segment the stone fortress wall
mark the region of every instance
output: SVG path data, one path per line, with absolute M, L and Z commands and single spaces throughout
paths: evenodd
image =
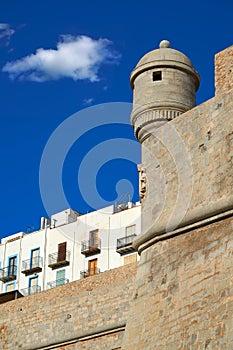
M 125 266 L 104 272 L 104 273 L 80 280 L 52 289 L 0 305 L 0 350 L 15 350 L 20 349 L 24 350 L 49 349 L 94 349 L 99 350 L 120 348 L 125 327 L 129 306 L 129 302 L 133 292 L 133 285 L 136 268 L 136 262 Z
M 127 350 L 144 349 L 167 349 L 171 350 L 190 349 L 200 350 L 205 349 L 217 350 L 222 349 L 231 350 L 233 346 L 233 285 L 232 277 L 233 241 L 233 221 L 231 217 L 176 236 L 166 240 L 162 240 L 142 252 L 135 283 L 134 297 L 128 317 L 123 349 Z

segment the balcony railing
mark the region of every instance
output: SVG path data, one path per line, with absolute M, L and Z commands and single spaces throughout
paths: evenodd
M 53 269 L 63 266 L 66 266 L 70 264 L 70 251 L 66 250 L 66 251 L 61 253 L 57 252 L 52 254 L 49 254 L 48 261 L 49 259 L 48 266 L 51 267 Z
M 82 241 L 81 249 L 81 253 L 85 255 L 87 257 L 92 255 L 99 254 L 101 251 L 101 241 L 102 240 L 98 239 L 94 242 L 90 241 L 92 240 Z
M 60 278 L 62 279 L 56 279 L 58 280 L 48 282 L 47 285 L 49 288 L 53 288 L 59 286 L 69 283 L 69 279 L 65 278 Z
M 15 265 L 10 265 L 10 266 L 3 268 L 0 269 L 0 281 L 5 282 L 3 283 L 15 280 L 17 275 L 17 266 Z
M 80 272 L 80 278 L 84 278 L 95 275 L 100 273 L 100 269 L 98 268 L 94 268 L 92 269 L 84 270 Z
M 28 260 L 24 260 L 22 263 L 22 271 L 20 271 L 26 275 L 29 275 L 37 272 L 41 272 L 42 270 L 42 266 L 43 262 L 42 257 L 35 257 L 33 258 Z
M 26 296 L 40 292 L 41 292 L 41 286 L 37 285 L 33 286 L 32 286 L 21 290 L 21 293 L 25 296 Z
M 132 243 L 134 239 L 136 236 L 136 234 L 131 234 L 133 235 L 123 237 L 118 239 L 117 240 L 117 246 L 116 251 L 121 255 L 127 254 L 127 253 L 135 251 L 135 250 L 132 245 Z

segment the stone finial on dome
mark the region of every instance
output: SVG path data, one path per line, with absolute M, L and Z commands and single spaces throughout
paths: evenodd
M 170 48 L 170 42 L 167 40 L 162 40 L 159 45 L 160 48 Z

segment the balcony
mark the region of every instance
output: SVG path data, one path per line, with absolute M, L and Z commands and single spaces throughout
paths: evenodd
M 27 296 L 33 294 L 37 294 L 35 293 L 41 292 L 41 287 L 37 285 L 33 286 L 23 289 L 20 291 L 23 296 Z
M 10 265 L 10 266 L 3 268 L 0 269 L 0 281 L 2 281 L 4 283 L 15 280 L 16 279 L 17 271 L 17 266 L 15 265 Z
M 59 286 L 64 285 L 68 283 L 69 283 L 69 279 L 65 278 L 60 278 L 62 279 L 58 279 L 54 281 L 48 282 L 47 285 L 49 288 L 53 288 Z
M 61 253 L 55 252 L 57 253 L 49 254 L 48 259 L 49 260 L 48 267 L 55 269 L 60 267 L 67 266 L 70 264 L 70 251 L 67 250 Z
M 23 297 L 23 296 L 21 292 L 17 290 L 12 290 L 14 291 L 11 291 L 3 293 L 0 294 L 0 304 L 2 304 L 6 302 L 10 301 Z
M 100 269 L 98 268 L 92 268 L 94 269 L 85 270 L 81 271 L 80 274 L 80 278 L 83 279 L 81 278 L 86 278 L 100 273 Z
M 134 252 L 135 250 L 133 247 L 132 243 L 134 239 L 136 236 L 136 234 L 133 234 L 131 235 L 117 239 L 117 245 L 116 252 L 120 254 L 121 255 L 128 254 L 126 253 Z
M 94 243 L 89 240 L 85 241 L 82 241 L 81 249 L 81 253 L 85 255 L 85 257 L 91 256 L 92 255 L 99 254 L 101 251 L 101 240 L 99 239 L 97 239 Z
M 41 272 L 42 270 L 42 263 L 43 265 L 42 257 L 34 257 L 34 258 L 27 260 L 23 261 L 22 264 L 22 268 L 21 272 L 25 274 L 27 276 L 34 273 Z

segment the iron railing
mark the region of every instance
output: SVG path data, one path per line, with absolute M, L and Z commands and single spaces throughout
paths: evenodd
M 41 286 L 37 285 L 34 285 L 36 286 L 32 286 L 27 288 L 22 289 L 21 292 L 24 296 L 27 296 L 33 294 L 37 294 L 35 293 L 41 292 Z
M 91 240 L 82 241 L 81 246 L 81 253 L 87 256 L 88 256 L 100 253 L 101 251 L 101 241 L 100 239 L 96 239 L 94 242 Z
M 134 239 L 136 236 L 136 234 L 132 234 L 132 235 L 127 236 L 117 239 L 117 250 L 128 246 L 132 245 L 132 243 Z
M 70 261 L 70 251 L 66 250 L 66 251 L 61 253 L 57 252 L 55 253 L 49 254 L 48 259 L 48 266 L 51 267 L 55 267 L 69 265 Z
M 80 274 L 80 278 L 84 278 L 95 275 L 100 273 L 100 269 L 96 267 L 96 268 L 85 270 L 81 271 Z
M 62 279 L 58 279 L 53 281 L 48 282 L 47 285 L 49 288 L 53 288 L 59 286 L 69 283 L 69 279 L 65 278 L 60 278 Z
M 22 263 L 22 273 L 32 272 L 32 273 L 37 271 L 41 271 L 42 269 L 43 260 L 42 257 L 38 257 L 40 256 L 32 258 L 31 259 L 25 260 Z
M 15 265 L 11 265 L 4 268 L 1 268 L 0 271 L 0 279 L 2 282 L 6 282 L 9 281 L 14 280 L 16 279 L 17 271 L 17 266 Z

